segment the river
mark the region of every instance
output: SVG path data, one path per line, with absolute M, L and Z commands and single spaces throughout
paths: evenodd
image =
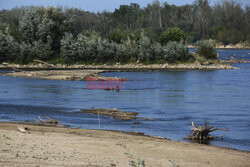
M 126 131 L 138 131 L 146 134 L 164 137 L 174 140 L 183 141 L 181 138 L 186 136 L 190 133 L 191 125 L 191 120 L 199 124 L 203 123 L 205 119 L 209 121 L 211 125 L 232 130 L 230 131 L 216 131 L 211 134 L 216 136 L 225 135 L 222 139 L 215 139 L 209 144 L 224 147 L 233 148 L 241 150 L 250 151 L 250 64 L 232 64 L 241 70 L 218 70 L 196 71 L 167 71 L 104 73 L 102 75 L 124 77 L 130 80 L 123 82 L 121 92 L 101 90 L 96 89 L 92 90 L 86 89 L 87 85 L 86 81 L 59 81 L 9 77 L 7 76 L 0 76 L 0 121 L 32 121 L 39 116 L 48 116 L 54 119 L 59 119 L 60 123 L 69 125 L 73 127 L 77 127 L 89 129 L 99 129 L 97 116 L 92 114 L 83 114 L 74 112 L 81 109 L 96 108 L 117 108 L 123 111 L 131 111 L 138 112 L 140 124 L 133 124 L 134 121 L 121 121 L 101 115 L 100 128 L 104 129 Z M 219 51 L 222 58 L 233 54 L 246 60 L 250 57 L 249 50 Z M 143 119 L 152 117 L 153 121 Z

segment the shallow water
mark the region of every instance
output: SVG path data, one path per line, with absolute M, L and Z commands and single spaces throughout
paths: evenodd
M 105 116 L 101 116 L 101 129 L 108 129 L 126 131 L 140 131 L 146 134 L 155 135 L 181 141 L 181 138 L 187 136 L 190 132 L 191 124 L 191 120 L 197 123 L 203 123 L 204 119 L 210 120 L 211 125 L 232 130 L 228 132 L 220 131 L 211 133 L 216 136 L 226 135 L 222 140 L 216 139 L 209 144 L 213 145 L 250 151 L 250 64 L 234 64 L 234 66 L 240 67 L 240 70 L 187 71 L 138 72 L 105 73 L 102 75 L 124 77 L 130 79 L 122 84 L 122 88 L 121 92 L 100 90 L 92 90 L 86 89 L 87 83 L 84 81 L 57 81 L 7 77 L 9 76 L 0 76 L 0 121 L 33 121 L 38 115 L 51 117 L 55 119 L 59 119 L 61 123 L 77 127 L 93 129 L 99 129 L 97 116 L 92 114 L 81 114 L 73 112 L 85 108 L 117 108 L 124 111 L 132 111 L 139 112 L 139 117 L 141 124 L 133 124 L 134 121 L 119 121 Z M 146 121 L 141 118 L 153 118 L 155 121 Z
M 241 49 L 243 50 L 239 49 L 217 49 L 217 54 L 218 52 L 219 56 L 218 58 L 221 60 L 231 60 L 229 59 L 234 58 L 235 60 L 239 60 L 250 61 L 250 50 L 248 49 Z M 189 49 L 189 51 L 193 52 L 196 50 L 194 49 Z

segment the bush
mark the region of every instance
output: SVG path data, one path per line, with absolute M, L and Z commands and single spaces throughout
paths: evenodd
M 165 45 L 169 42 L 171 41 L 175 41 L 180 42 L 181 40 L 185 40 L 186 38 L 185 34 L 178 28 L 176 27 L 172 28 L 170 28 L 165 31 L 161 34 L 160 39 L 159 39 L 161 44 L 164 45 Z
M 203 57 L 207 59 L 217 59 L 216 50 L 215 44 L 212 42 L 208 40 L 201 40 L 203 41 L 198 41 L 196 44 L 196 52 L 198 55 Z
M 3 33 L 4 32 L 0 31 L 0 63 L 6 61 L 16 61 L 16 59 L 19 55 L 20 51 L 20 49 L 19 45 L 11 35 Z
M 77 50 L 74 37 L 73 36 L 71 33 L 66 33 L 64 37 L 62 38 L 61 43 L 61 57 L 64 62 L 69 63 L 76 63 Z
M 110 41 L 112 41 L 117 43 L 119 44 L 123 42 L 121 41 L 125 41 L 127 39 L 127 35 L 122 32 L 121 30 L 117 29 L 115 30 L 114 30 L 110 32 L 106 35 L 106 38 Z
M 129 36 L 127 40 L 121 42 L 120 44 L 103 38 L 101 36 L 94 32 L 80 33 L 75 39 L 72 34 L 66 33 L 61 42 L 61 55 L 65 62 L 70 63 L 84 62 L 87 63 L 113 63 L 117 62 L 124 63 L 133 63 L 138 61 L 142 63 L 150 63 L 166 61 L 172 62 L 179 61 L 184 61 L 188 59 L 188 50 L 184 43 L 180 42 L 169 42 L 165 47 L 161 46 L 158 42 L 153 42 L 147 37 L 142 30 L 138 39 L 131 39 Z
M 33 43 L 34 47 L 34 50 L 35 58 L 37 58 L 41 60 L 46 61 L 53 59 L 53 51 L 51 47 L 51 45 L 52 41 L 49 39 L 48 38 L 48 42 L 45 43 L 40 40 L 36 41 Z
M 179 62 L 188 60 L 189 57 L 188 50 L 187 46 L 182 42 L 177 42 L 171 41 L 173 42 L 168 42 L 166 46 L 163 47 L 164 60 L 169 61 L 167 62 L 173 63 L 177 61 L 179 61 Z
M 20 55 L 17 60 L 21 63 L 24 63 L 25 64 L 32 60 L 36 58 L 35 55 L 34 47 L 32 45 L 28 43 L 22 42 L 20 45 Z

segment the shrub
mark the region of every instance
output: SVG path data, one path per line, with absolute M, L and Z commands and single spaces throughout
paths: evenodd
M 27 63 L 35 58 L 34 48 L 31 44 L 23 42 L 20 45 L 20 55 L 17 60 L 21 63 L 27 64 L 25 63 Z
M 188 53 L 188 49 L 186 45 L 182 42 L 178 42 L 172 41 L 173 42 L 168 42 L 166 46 L 163 47 L 164 60 L 165 60 L 171 63 L 178 61 L 184 61 L 188 60 L 189 56 Z
M 145 62 L 145 61 L 148 62 L 153 59 L 154 59 L 153 55 L 150 54 L 151 46 L 152 44 L 149 38 L 145 35 L 144 31 L 142 31 L 140 35 L 140 38 L 138 42 L 138 46 L 139 50 L 138 57 L 140 61 Z
M 208 40 L 201 40 L 203 41 L 198 41 L 196 44 L 196 53 L 201 56 L 207 59 L 217 59 L 216 52 L 216 48 L 214 43 Z
M 46 61 L 53 59 L 53 52 L 51 47 L 51 43 L 52 43 L 50 39 L 47 40 L 49 41 L 45 43 L 40 40 L 36 41 L 33 44 L 34 46 L 34 50 L 35 58 L 37 58 L 41 60 Z
M 127 39 L 127 35 L 122 32 L 121 30 L 117 29 L 115 30 L 114 30 L 110 32 L 106 35 L 106 38 L 110 41 L 116 42 L 116 43 L 120 44 L 121 42 L 126 40 Z
M 62 38 L 61 43 L 61 58 L 62 58 L 64 62 L 69 63 L 76 63 L 77 49 L 75 44 L 75 40 L 72 34 L 70 33 L 66 33 L 64 37 Z
M 1 31 L 0 32 L 0 63 L 6 61 L 15 61 L 17 57 L 18 57 L 20 52 L 20 48 L 18 44 L 12 36 L 8 34 L 6 34 Z
M 66 33 L 61 42 L 61 55 L 65 62 L 70 63 L 84 62 L 89 63 L 113 63 L 117 62 L 124 63 L 130 62 L 131 63 L 137 62 L 138 60 L 142 63 L 148 63 L 168 61 L 170 62 L 181 61 L 187 60 L 188 56 L 188 50 L 184 43 L 180 42 L 170 42 L 164 47 L 157 42 L 153 42 L 147 37 L 142 30 L 138 39 L 131 39 L 129 36 L 127 40 L 121 42 L 120 44 L 103 38 L 101 36 L 94 32 L 80 33 L 75 39 L 72 34 Z
M 172 28 L 170 28 L 165 31 L 160 35 L 160 39 L 159 39 L 161 44 L 164 45 L 165 45 L 169 42 L 171 41 L 175 41 L 180 42 L 181 40 L 185 40 L 186 38 L 185 34 L 178 28 L 176 27 Z

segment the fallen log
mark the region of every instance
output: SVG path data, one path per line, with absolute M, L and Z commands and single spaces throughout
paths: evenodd
M 41 123 L 53 124 L 57 124 L 58 122 L 58 120 L 54 120 L 50 118 L 47 116 L 46 117 L 48 120 L 47 121 L 43 119 L 39 116 L 38 115 L 38 119 L 42 122 Z
M 132 120 L 133 120 L 137 118 L 138 113 L 137 112 L 133 112 L 119 111 L 116 109 L 85 109 L 81 110 L 75 113 L 90 113 L 98 115 L 103 115 L 113 117 L 114 119 L 123 120 L 127 120 L 125 121 Z
M 49 67 L 54 67 L 54 65 L 52 64 L 50 64 L 46 62 L 39 60 L 36 59 L 32 61 L 43 64 Z

